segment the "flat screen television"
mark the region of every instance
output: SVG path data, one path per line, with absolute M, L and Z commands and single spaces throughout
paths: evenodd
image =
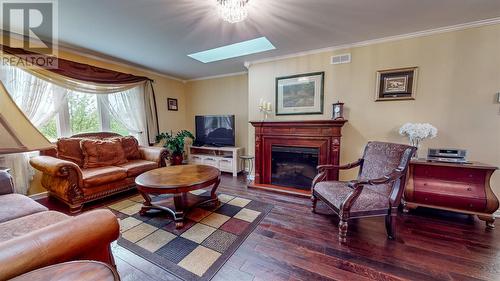
M 195 116 L 196 132 L 196 145 L 203 145 L 223 147 L 224 146 L 235 146 L 235 115 L 207 115 L 205 116 Z

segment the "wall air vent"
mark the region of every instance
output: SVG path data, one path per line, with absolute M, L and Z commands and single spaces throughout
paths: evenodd
M 343 64 L 350 63 L 351 61 L 351 54 L 349 53 L 345 53 L 347 54 L 342 54 L 334 56 L 331 57 L 331 64 L 335 65 L 338 64 Z

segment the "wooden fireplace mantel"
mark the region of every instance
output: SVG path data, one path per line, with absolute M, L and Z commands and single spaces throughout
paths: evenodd
M 305 121 L 253 121 L 249 122 L 255 127 L 255 179 L 251 187 L 265 188 L 283 192 L 307 195 L 311 192 L 287 187 L 276 186 L 271 184 L 271 153 L 272 145 L 300 147 L 319 148 L 319 165 L 330 164 L 338 165 L 340 156 L 341 130 L 347 120 L 309 120 Z M 332 170 L 328 176 L 328 180 L 337 180 L 339 174 L 338 170 Z

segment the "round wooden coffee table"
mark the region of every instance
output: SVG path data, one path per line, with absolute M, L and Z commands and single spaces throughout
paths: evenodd
M 138 190 L 145 199 L 140 214 L 143 215 L 149 210 L 153 209 L 166 211 L 172 214 L 177 228 L 182 228 L 184 223 L 184 217 L 187 211 L 197 206 L 202 205 L 211 204 L 218 205 L 219 201 L 216 194 L 216 190 L 220 182 L 220 178 L 221 172 L 216 168 L 204 165 L 179 165 L 161 168 L 149 171 L 142 174 L 135 179 Z M 196 195 L 189 192 L 191 191 L 206 188 L 212 186 L 210 196 Z M 159 195 L 162 194 L 171 194 L 172 196 L 161 200 L 152 199 L 151 195 Z

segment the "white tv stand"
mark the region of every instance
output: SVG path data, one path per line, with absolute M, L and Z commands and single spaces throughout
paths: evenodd
M 189 164 L 200 164 L 207 165 L 215 167 L 224 172 L 232 173 L 233 177 L 236 177 L 238 173 L 242 171 L 243 169 L 241 162 L 239 157 L 243 154 L 245 148 L 239 147 L 209 147 L 205 146 L 199 147 L 193 146 L 189 146 Z

